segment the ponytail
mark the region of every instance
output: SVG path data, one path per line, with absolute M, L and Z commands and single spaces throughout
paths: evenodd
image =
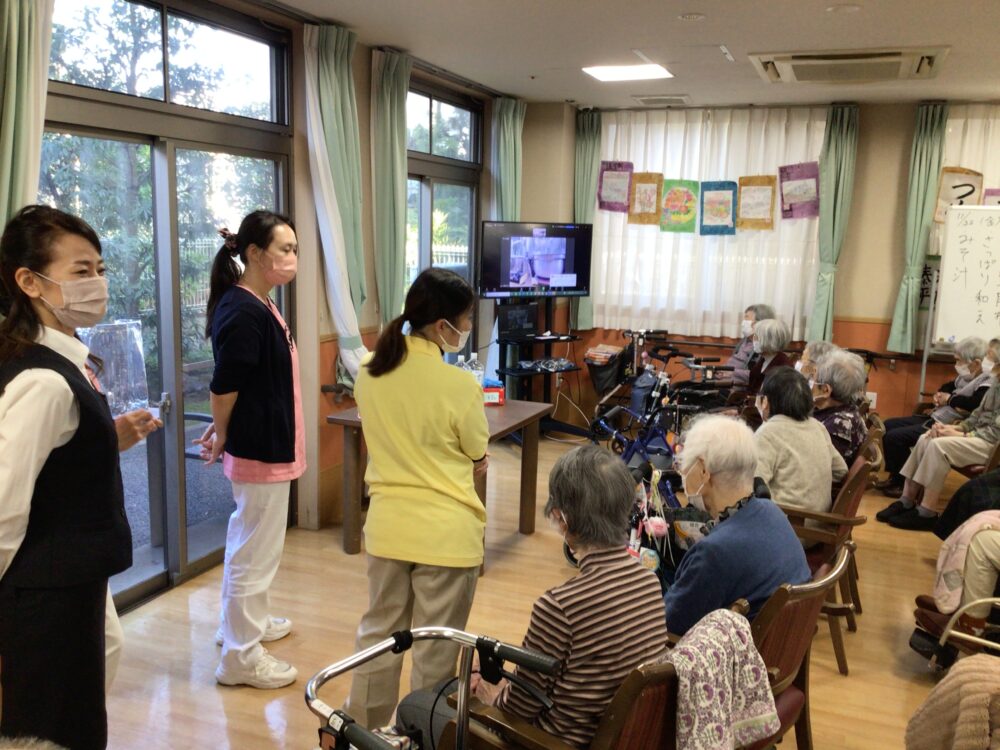
M 210 291 L 207 303 L 205 337 L 211 338 L 215 310 L 224 293 L 234 286 L 239 281 L 241 274 L 240 269 L 234 260 L 235 249 L 230 246 L 230 241 L 227 236 L 226 242 L 217 253 L 212 265 L 210 279 Z
M 239 257 L 245 267 L 247 260 L 246 252 L 251 244 L 265 251 L 272 242 L 274 227 L 284 225 L 295 231 L 294 225 L 288 217 L 266 210 L 257 210 L 244 217 L 236 235 L 225 228 L 219 229 L 219 235 L 223 237 L 224 241 L 213 262 L 210 279 L 210 292 L 206 312 L 206 321 L 205 336 L 211 338 L 215 310 L 225 293 L 240 281 L 242 271 L 234 258 Z
M 402 330 L 406 319 L 401 315 L 391 321 L 381 335 L 377 342 L 374 355 L 367 366 L 369 372 L 372 376 L 376 377 L 389 373 L 398 367 L 406 357 L 407 350 L 405 337 Z
M 366 366 L 371 376 L 376 377 L 392 372 L 405 360 L 407 353 L 406 337 L 402 334 L 404 323 L 408 322 L 412 332 L 443 319 L 456 326 L 460 316 L 470 310 L 475 300 L 474 292 L 467 282 L 456 273 L 440 268 L 433 267 L 422 272 L 413 282 L 406 296 L 403 314 L 391 321 L 383 331 L 376 345 L 374 356 Z

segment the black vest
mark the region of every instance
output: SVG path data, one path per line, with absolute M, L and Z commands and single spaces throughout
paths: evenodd
M 23 356 L 0 364 L 0 395 L 12 379 L 25 370 L 43 368 L 53 370 L 65 379 L 79 405 L 80 417 L 78 429 L 68 443 L 51 451 L 34 485 L 26 535 L 3 579 L 5 583 L 29 587 L 49 587 L 70 586 L 107 578 L 130 567 L 132 560 L 131 532 L 125 512 L 116 430 L 106 399 L 94 389 L 80 370 L 70 361 L 43 345 L 34 345 Z

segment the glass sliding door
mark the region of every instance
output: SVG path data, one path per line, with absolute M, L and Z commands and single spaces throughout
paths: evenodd
M 186 455 L 184 488 L 187 562 L 193 563 L 224 548 L 228 519 L 235 507 L 230 484 L 223 475 L 221 463 L 206 467 L 198 458 L 198 450 L 191 442 L 200 436 L 211 421 L 209 387 L 214 367 L 211 343 L 205 336 L 205 316 L 212 262 L 222 243 L 218 230 L 224 227 L 236 233 L 243 216 L 257 209 L 277 210 L 279 163 L 272 159 L 194 149 L 176 148 L 176 171 L 177 242 L 180 266 L 180 296 L 182 395 Z
M 105 365 L 98 377 L 116 415 L 157 402 L 163 386 L 159 338 L 160 312 L 157 291 L 158 280 L 153 237 L 153 206 L 150 143 L 137 142 L 50 131 L 44 133 L 39 192 L 39 201 L 80 216 L 93 226 L 101 240 L 110 294 L 108 312 L 103 325 L 80 334 Z M 127 513 L 133 536 L 133 567 L 113 578 L 111 584 L 116 593 L 165 576 L 163 475 L 165 470 L 162 435 L 155 435 L 120 454 Z M 138 373 L 122 366 L 122 358 L 131 355 L 144 364 Z M 132 338 L 115 335 L 124 328 L 140 333 Z M 126 340 L 131 346 L 122 351 Z

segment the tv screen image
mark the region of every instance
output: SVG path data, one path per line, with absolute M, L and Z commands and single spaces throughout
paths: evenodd
M 540 223 L 484 222 L 477 285 L 480 296 L 490 298 L 564 296 L 586 296 L 589 292 L 591 241 L 592 230 L 591 225 Z

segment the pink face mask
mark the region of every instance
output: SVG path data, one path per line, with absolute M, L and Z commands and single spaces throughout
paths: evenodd
M 293 253 L 281 253 L 279 257 L 264 251 L 261 255 L 261 263 L 266 281 L 273 286 L 281 286 L 289 283 L 295 278 L 297 271 L 297 255 Z
M 107 278 L 101 276 L 59 282 L 37 272 L 33 272 L 38 276 L 59 287 L 63 298 L 62 306 L 54 306 L 42 295 L 41 300 L 61 324 L 72 329 L 93 327 L 105 317 L 109 295 Z

